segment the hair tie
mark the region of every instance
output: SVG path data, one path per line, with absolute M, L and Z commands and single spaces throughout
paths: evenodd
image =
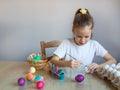
M 83 9 L 80 9 L 80 13 L 83 14 L 87 14 L 87 10 L 85 8 L 81 8 Z

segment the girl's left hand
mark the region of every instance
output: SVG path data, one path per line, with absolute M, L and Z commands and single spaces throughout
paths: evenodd
M 96 72 L 94 71 L 100 66 L 98 64 L 94 63 L 92 63 L 92 64 L 88 66 L 88 70 L 90 71 L 90 73 Z

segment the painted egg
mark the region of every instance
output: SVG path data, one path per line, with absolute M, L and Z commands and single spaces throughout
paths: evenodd
M 36 83 L 36 87 L 39 89 L 42 89 L 44 86 L 44 82 L 43 81 L 39 81 Z
M 84 75 L 80 74 L 78 74 L 75 78 L 76 81 L 78 82 L 82 82 L 84 79 Z
M 22 77 L 18 79 L 18 85 L 20 86 L 24 86 L 26 81 L 25 82 L 25 78 Z
M 30 72 L 31 73 L 35 73 L 36 71 L 35 67 L 30 67 L 29 73 Z
M 33 78 L 33 74 L 32 73 L 28 73 L 26 76 L 27 81 L 28 80 L 32 80 Z
M 35 78 L 35 82 L 41 81 L 45 81 L 44 80 L 43 76 L 36 76 Z

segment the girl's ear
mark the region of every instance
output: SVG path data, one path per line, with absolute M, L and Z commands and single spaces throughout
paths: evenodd
M 73 27 L 72 29 L 73 34 L 74 32 Z
M 72 26 L 72 31 L 74 34 L 74 28 Z
M 93 35 L 93 33 L 91 33 L 91 35 L 90 39 L 92 39 Z
M 91 38 L 89 39 L 92 39 L 93 35 L 93 30 L 92 28 L 91 34 Z

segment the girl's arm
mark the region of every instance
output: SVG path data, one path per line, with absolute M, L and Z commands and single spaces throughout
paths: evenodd
M 60 60 L 60 59 L 57 55 L 53 55 L 53 56 L 50 61 L 52 61 L 50 62 L 56 66 L 61 67 L 66 67 L 75 68 L 79 67 L 82 63 L 81 61 L 75 60 Z
M 107 61 L 104 63 L 100 64 L 100 67 L 102 67 L 106 65 L 106 64 L 110 65 L 111 64 L 116 64 L 116 62 L 115 58 L 113 58 L 108 52 L 103 58 Z

